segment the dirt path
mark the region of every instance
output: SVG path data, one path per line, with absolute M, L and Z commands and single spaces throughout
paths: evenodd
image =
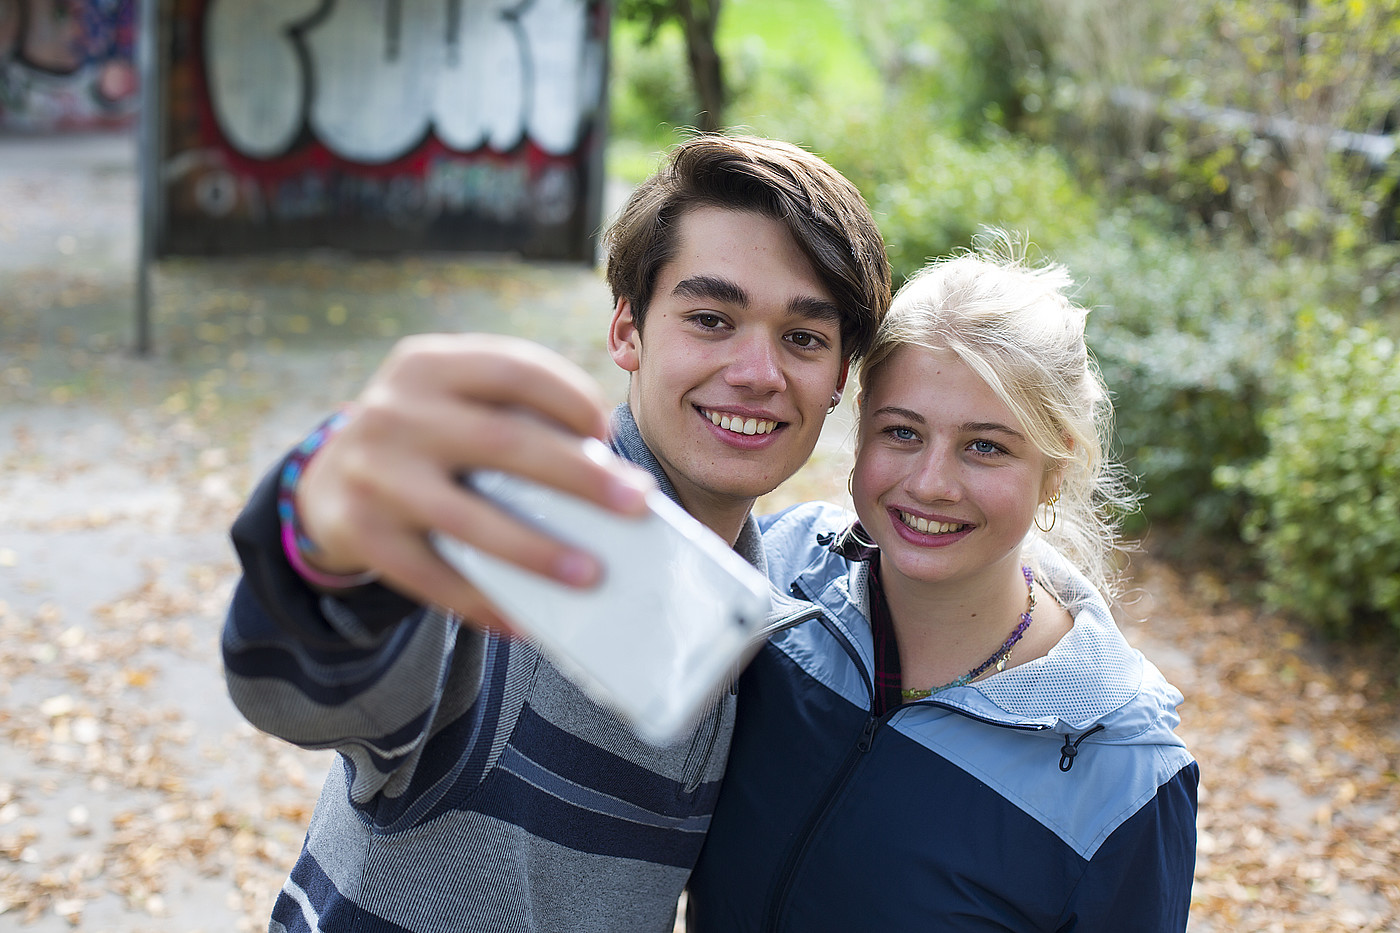
M 156 278 L 158 355 L 145 361 L 129 357 L 135 188 L 127 149 L 99 141 L 59 159 L 38 144 L 0 144 L 0 575 L 0 925 L 21 932 L 265 930 L 268 909 L 296 854 L 329 757 L 295 750 L 255 733 L 232 710 L 222 687 L 216 637 L 235 571 L 225 529 L 260 472 L 334 403 L 351 394 L 396 335 L 430 328 L 512 331 L 547 342 L 592 369 L 616 395 L 623 388 L 600 343 L 609 298 L 594 272 L 484 260 L 355 263 L 331 256 L 289 261 L 164 264 Z M 1135 563 L 1140 598 L 1126 612 L 1124 630 L 1187 694 L 1181 730 L 1202 763 L 1203 788 L 1193 932 L 1400 930 L 1400 759 L 1393 672 L 1381 677 L 1363 663 L 1323 661 L 1287 626 L 1227 601 L 1222 583 L 1203 572 L 1186 577 L 1144 554 Z M 847 408 L 832 419 L 813 463 L 764 508 L 845 490 Z

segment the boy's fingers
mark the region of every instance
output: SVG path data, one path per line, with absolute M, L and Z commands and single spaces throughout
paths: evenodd
M 575 364 L 560 355 L 528 341 L 499 335 L 472 334 L 468 335 L 431 335 L 403 341 L 383 370 L 384 385 L 401 385 L 405 390 L 448 395 L 469 403 L 528 411 L 574 435 L 602 438 L 606 433 L 609 408 L 596 381 Z
M 490 469 L 512 474 L 626 515 L 641 515 L 645 510 L 645 495 L 655 488 L 655 481 L 648 473 L 616 456 L 599 441 L 579 438 L 530 417 L 497 409 L 477 409 L 463 416 L 462 435 L 473 437 L 470 451 L 464 450 L 452 460 L 470 465 L 469 469 Z M 491 444 L 482 444 L 483 438 L 492 438 Z

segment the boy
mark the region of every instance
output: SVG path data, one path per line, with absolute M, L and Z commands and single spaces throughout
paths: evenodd
M 393 351 L 354 404 L 317 432 L 265 480 L 233 528 L 244 572 L 225 627 L 224 650 L 230 693 L 253 724 L 305 747 L 338 749 L 300 857 L 274 909 L 271 930 L 671 930 L 677 900 L 704 838 L 724 767 L 733 719 L 733 696 L 726 694 L 687 737 L 667 747 L 651 747 L 577 690 L 529 645 L 498 634 L 509 623 L 433 553 L 425 534 L 434 527 L 565 583 L 587 586 L 599 572 L 591 557 L 518 525 L 460 487 L 454 478 L 474 467 L 511 471 L 627 513 L 640 513 L 644 488 L 654 482 L 762 570 L 763 558 L 750 506 L 804 464 L 844 384 L 849 361 L 863 353 L 889 302 L 890 272 L 878 231 L 857 191 L 827 164 L 794 146 L 760 139 L 701 135 L 677 147 L 667 164 L 636 191 L 607 235 L 607 277 L 616 300 L 607 338 L 611 356 L 631 376 L 627 401 L 608 418 L 592 380 L 550 352 L 522 341 L 478 335 L 411 337 Z M 583 441 L 606 436 L 623 462 L 602 462 Z

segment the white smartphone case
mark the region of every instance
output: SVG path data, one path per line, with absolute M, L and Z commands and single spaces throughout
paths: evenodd
M 649 495 L 650 514 L 638 519 L 621 518 L 582 500 L 505 473 L 478 470 L 465 480 L 475 491 L 551 535 L 593 553 L 604 565 L 603 581 L 584 591 L 538 576 L 438 532 L 432 541 L 444 558 L 475 585 L 581 689 L 628 721 L 641 737 L 657 745 L 668 744 L 685 732 L 736 673 L 765 623 L 770 604 L 768 580 L 713 533 L 658 490 Z

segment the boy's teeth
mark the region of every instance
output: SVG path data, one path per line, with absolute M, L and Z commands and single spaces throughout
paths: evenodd
M 748 435 L 765 434 L 772 432 L 777 426 L 778 422 L 752 418 L 746 419 L 739 417 L 706 410 L 705 413 L 714 424 L 725 430 Z
M 945 534 L 955 532 L 964 526 L 956 523 L 932 522 L 905 512 L 900 511 L 900 517 L 904 523 L 920 533 L 929 534 Z

